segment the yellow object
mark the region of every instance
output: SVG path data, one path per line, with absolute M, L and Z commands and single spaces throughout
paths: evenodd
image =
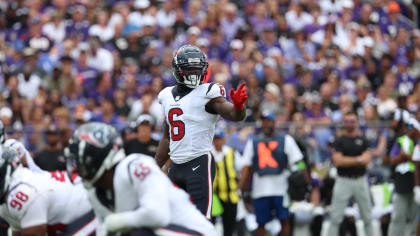
M 237 175 L 236 171 L 234 167 L 234 149 L 228 146 L 228 151 L 224 158 L 217 162 L 217 168 L 216 175 L 213 187 L 214 187 L 214 191 L 220 199 L 220 200 L 224 202 L 237 203 L 239 199 L 237 191 Z
M 212 216 L 215 217 L 222 215 L 224 211 L 224 209 L 219 199 L 216 194 L 213 194 L 212 209 Z

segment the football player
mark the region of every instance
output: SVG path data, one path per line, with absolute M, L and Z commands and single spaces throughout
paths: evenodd
M 207 74 L 208 64 L 206 56 L 199 48 L 191 45 L 183 45 L 175 54 L 172 61 L 173 74 L 177 83 L 175 86 L 165 88 L 158 94 L 158 99 L 164 110 L 166 120 L 163 138 L 160 141 L 156 155 L 157 164 L 162 167 L 170 157 L 171 163 L 169 170 L 169 178 L 176 184 L 188 192 L 197 207 L 207 218 L 211 218 L 212 192 L 212 184 L 215 174 L 215 165 L 214 158 L 210 155 L 216 122 L 220 116 L 230 121 L 242 121 L 245 117 L 245 106 L 248 96 L 243 82 L 237 90 L 231 90 L 230 94 L 233 104 L 227 101 L 225 89 L 222 85 L 214 83 L 202 83 Z
M 19 154 L 18 157 L 19 159 L 25 167 L 29 165 L 29 168 L 34 170 L 36 172 L 40 172 L 41 170 L 33 161 L 32 157 L 31 157 L 29 152 L 26 149 L 23 144 L 18 141 L 14 139 L 7 139 L 6 133 L 5 131 L 5 127 L 2 121 L 0 121 L 0 152 L 5 147 L 9 147 L 15 150 Z
M 15 150 L 4 146 L 0 159 L 0 216 L 8 222 L 12 229 L 13 235 L 28 236 L 28 235 L 35 236 L 56 235 L 57 233 L 61 235 L 92 235 L 96 230 L 98 223 L 95 219 L 87 194 L 82 185 L 74 185 L 66 179 L 66 175 L 51 175 L 47 172 L 41 173 L 36 173 L 22 166 L 15 160 L 19 159 L 18 154 Z
M 131 235 L 172 235 L 216 235 L 215 228 L 195 207 L 189 200 L 189 196 L 182 190 L 173 185 L 169 179 L 159 168 L 152 157 L 141 154 L 133 154 L 126 156 L 122 147 L 121 138 L 113 127 L 103 123 L 93 122 L 81 126 L 75 131 L 69 145 L 65 150 L 66 159 L 68 164 L 68 171 L 76 171 L 82 179 L 84 185 L 89 191 L 89 198 L 96 213 L 108 233 L 131 231 Z
M 24 167 L 26 167 L 35 172 L 46 172 L 40 168 L 41 167 L 37 166 L 29 152 L 24 146 L 22 143 L 14 139 L 7 139 L 2 146 L 5 147 L 10 148 L 16 151 L 17 153 L 17 161 L 21 163 Z

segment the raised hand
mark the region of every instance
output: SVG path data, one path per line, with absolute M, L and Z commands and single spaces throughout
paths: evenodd
M 246 83 L 244 81 L 239 87 L 237 90 L 231 89 L 230 92 L 230 96 L 233 102 L 234 108 L 234 109 L 238 110 L 242 110 L 243 109 L 248 98 L 248 95 L 245 87 Z

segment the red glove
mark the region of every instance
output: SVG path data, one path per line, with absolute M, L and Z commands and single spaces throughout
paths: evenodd
M 242 110 L 243 109 L 248 98 L 248 95 L 245 87 L 246 83 L 244 81 L 237 90 L 231 89 L 230 92 L 230 96 L 232 100 L 234 105 L 234 109 L 238 110 Z

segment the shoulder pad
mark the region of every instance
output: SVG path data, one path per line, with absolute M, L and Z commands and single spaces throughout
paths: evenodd
M 157 97 L 159 103 L 161 104 L 163 100 L 167 95 L 168 97 L 168 91 L 171 91 L 173 87 L 174 86 L 169 86 L 171 87 L 167 87 L 160 91 Z M 172 96 L 171 93 L 170 95 Z
M 226 91 L 223 85 L 221 85 L 217 83 L 209 83 L 206 90 L 205 96 L 210 99 L 216 98 L 219 97 L 226 97 Z
M 20 220 L 24 215 L 29 208 L 31 204 L 35 199 L 37 195 L 37 191 L 35 187 L 25 183 L 20 183 L 17 185 L 9 191 L 6 201 L 7 205 L 7 209 L 11 217 Z
M 153 165 L 157 165 L 154 163 L 154 159 L 146 155 L 138 154 L 133 154 L 136 156 L 128 163 L 127 167 L 129 175 L 130 181 L 132 182 L 137 179 L 141 181 L 147 178 L 148 176 L 152 171 L 154 167 Z

